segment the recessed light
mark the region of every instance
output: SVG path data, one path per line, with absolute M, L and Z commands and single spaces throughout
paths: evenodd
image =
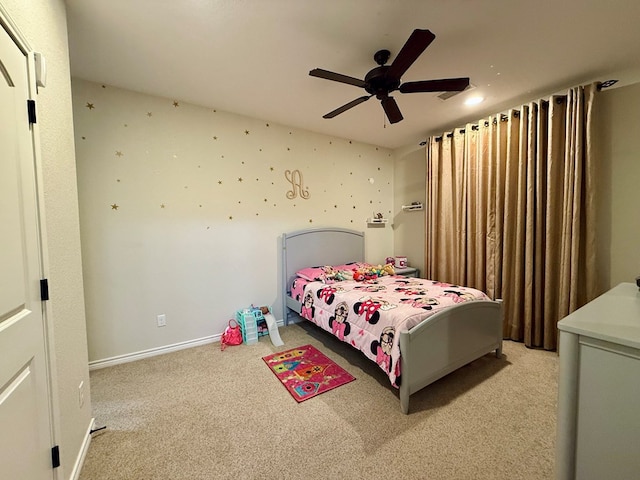
M 465 105 L 469 106 L 476 105 L 484 101 L 484 97 L 478 96 L 473 96 L 468 98 L 467 98 L 464 103 Z

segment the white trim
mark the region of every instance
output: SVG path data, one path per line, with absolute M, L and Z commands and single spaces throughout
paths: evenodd
M 4 6 L 0 3 L 0 25 L 4 27 L 8 34 L 9 34 L 25 56 L 31 51 L 31 47 L 22 33 L 10 16 Z
M 216 334 L 209 336 L 200 338 L 145 350 L 89 362 L 89 371 L 113 366 L 159 355 L 212 343 L 219 342 L 222 334 Z M 284 322 L 281 319 L 276 322 L 279 327 L 284 326 Z
M 184 349 L 203 345 L 216 342 L 220 340 L 221 334 L 217 334 L 209 336 L 187 341 L 131 353 L 112 357 L 100 360 L 89 362 L 89 369 L 90 371 L 130 362 L 168 353 Z
M 72 480 L 78 480 L 80 476 L 81 471 L 91 442 L 91 431 L 93 430 L 95 423 L 95 418 L 92 418 L 87 429 L 83 442 L 69 479 Z

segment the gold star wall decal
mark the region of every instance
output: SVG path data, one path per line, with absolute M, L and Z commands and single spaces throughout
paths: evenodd
M 149 117 L 153 116 L 152 115 L 152 112 L 147 112 L 146 116 L 147 115 Z
M 219 138 L 217 136 L 213 136 L 213 139 L 216 140 Z
M 115 155 L 119 157 L 122 157 L 123 155 L 124 154 L 120 151 L 116 151 Z
M 119 207 L 119 205 L 115 204 L 111 204 L 112 211 L 113 210 L 117 210 Z
M 86 105 L 86 109 L 87 107 L 90 111 L 91 110 L 95 108 L 94 104 L 92 103 L 87 102 Z
M 245 130 L 244 134 L 245 132 L 245 135 L 249 135 L 250 131 L 249 133 L 249 130 Z
M 274 171 L 274 167 L 271 166 L 270 169 L 270 171 Z
M 219 179 L 218 184 L 221 185 L 222 183 L 221 179 L 220 181 Z
M 238 182 L 242 182 L 243 180 L 240 176 L 238 179 Z
M 165 204 L 161 204 L 160 207 L 162 209 L 166 208 L 165 207 Z
M 229 220 L 232 220 L 234 218 L 231 216 L 229 216 Z
M 179 103 L 178 101 L 174 101 L 173 104 L 173 106 L 177 108 L 178 106 L 179 108 Z

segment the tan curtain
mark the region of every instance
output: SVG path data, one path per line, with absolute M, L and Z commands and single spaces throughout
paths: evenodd
M 530 103 L 508 113 L 489 118 L 430 140 L 427 147 L 426 230 L 425 277 L 475 287 L 504 300 L 505 313 L 504 336 L 531 346 L 553 350 L 557 348 L 557 321 L 596 296 L 594 175 L 591 144 L 592 112 L 597 85 L 569 89 L 566 95 Z

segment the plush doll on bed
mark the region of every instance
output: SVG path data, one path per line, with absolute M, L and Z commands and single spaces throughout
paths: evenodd
M 393 265 L 389 264 L 385 264 L 384 266 L 378 265 L 377 266 L 369 265 L 360 268 L 355 271 L 353 275 L 353 279 L 357 281 L 361 281 L 370 280 L 383 276 L 390 275 L 394 275 L 395 273 Z

